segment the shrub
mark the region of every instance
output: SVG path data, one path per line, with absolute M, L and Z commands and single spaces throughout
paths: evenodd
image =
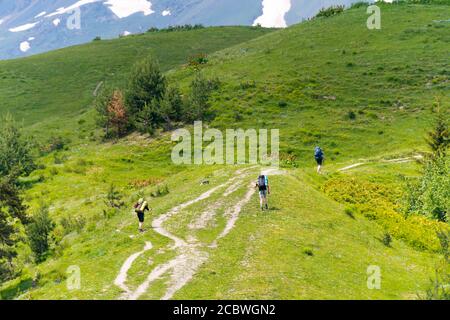
M 157 117 L 157 110 L 154 110 L 157 101 L 161 100 L 164 96 L 167 84 L 166 80 L 160 69 L 158 62 L 149 56 L 134 65 L 129 78 L 129 82 L 125 98 L 127 111 L 131 119 L 131 124 L 135 127 L 147 126 L 149 122 L 151 123 L 153 119 Z
M 212 114 L 210 108 L 209 99 L 212 91 L 218 89 L 220 83 L 218 79 L 207 79 L 199 72 L 191 83 L 191 92 L 189 100 L 189 105 L 186 105 L 186 109 L 184 113 L 185 121 L 190 122 L 190 121 L 205 120 L 212 118 Z
M 75 231 L 79 233 L 83 230 L 86 224 L 86 220 L 84 217 L 80 216 L 76 217 L 69 216 L 61 218 L 60 223 L 64 230 L 64 234 L 66 235 L 71 233 Z
M 366 7 L 370 5 L 370 3 L 368 2 L 361 1 L 359 2 L 353 3 L 350 8 L 353 9 L 362 7 Z
M 207 54 L 201 53 L 199 54 L 194 55 L 190 57 L 189 56 L 188 66 L 193 68 L 197 70 L 203 65 L 207 64 L 209 60 Z
M 93 40 L 94 41 L 101 41 L 102 40 L 100 36 L 96 36 Z
M 426 249 L 432 251 L 438 251 L 440 247 L 439 240 L 436 233 L 441 230 L 449 230 L 448 224 L 428 219 L 419 215 L 406 216 L 402 213 L 403 209 L 400 199 L 402 199 L 403 194 L 399 187 L 387 187 L 380 183 L 370 182 L 360 179 L 338 176 L 327 181 L 322 188 L 327 195 L 339 202 L 355 208 L 356 212 L 376 222 L 380 225 L 394 238 L 400 239 L 419 249 Z
M 244 81 L 246 82 L 241 82 L 240 85 L 240 89 L 245 90 L 252 88 L 256 88 L 256 82 L 254 81 Z
M 97 97 L 95 101 L 95 106 L 97 113 L 97 124 L 104 129 L 104 137 L 109 138 L 122 137 L 127 131 L 129 126 L 127 110 L 125 106 L 123 94 L 119 89 L 104 88 Z
M 391 247 L 392 239 L 392 237 L 390 233 L 389 232 L 385 232 L 383 235 L 382 240 L 382 242 L 385 246 L 390 247 Z
M 288 104 L 286 101 L 279 101 L 278 104 L 279 107 L 282 108 L 286 107 Z
M 450 156 L 431 159 L 425 161 L 423 176 L 417 179 L 407 181 L 407 193 L 405 197 L 406 207 L 407 214 L 422 214 L 434 219 L 444 222 L 450 221 Z
M 54 222 L 50 218 L 48 209 L 45 205 L 41 205 L 40 209 L 38 211 L 33 217 L 31 222 L 26 228 L 28 237 L 30 242 L 30 247 L 35 255 L 36 262 L 41 262 L 45 260 L 49 250 L 50 246 L 51 239 L 50 235 L 53 230 L 55 226 Z
M 161 119 L 162 124 L 169 130 L 172 128 L 173 122 L 177 122 L 182 120 L 183 116 L 183 111 L 185 108 L 186 101 L 183 100 L 181 93 L 179 89 L 175 87 L 169 87 L 166 92 L 163 99 L 160 101 L 158 109 L 159 115 Z
M 30 141 L 23 138 L 20 130 L 16 123 L 10 114 L 8 114 L 4 117 L 0 118 L 0 176 L 7 176 L 11 174 L 17 176 L 30 174 L 36 167 L 32 153 L 32 145 Z
M 355 112 L 353 111 L 349 111 L 346 116 L 347 119 L 352 120 L 356 120 L 357 116 Z
M 345 6 L 343 5 L 336 5 L 338 6 L 333 6 L 326 8 L 324 8 L 320 9 L 319 13 L 315 16 L 315 18 L 324 17 L 330 17 L 341 13 L 345 10 Z
M 123 196 L 116 188 L 113 184 L 111 184 L 106 196 L 105 204 L 109 207 L 111 208 L 115 208 L 119 209 L 124 206 L 124 202 L 122 200 Z
M 155 191 L 151 193 L 151 197 L 157 198 L 155 197 L 161 197 L 166 195 L 170 193 L 169 189 L 167 185 L 163 185 L 165 186 L 158 186 L 156 190 Z
M 68 141 L 65 139 L 59 136 L 55 137 L 53 137 L 49 138 L 45 144 L 41 146 L 40 151 L 41 155 L 43 155 L 51 153 L 55 151 L 59 151 L 64 149 Z

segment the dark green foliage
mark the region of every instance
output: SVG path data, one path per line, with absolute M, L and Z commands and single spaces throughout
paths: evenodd
M 382 242 L 385 246 L 390 247 L 391 247 L 392 239 L 392 237 L 390 233 L 389 232 L 385 232 L 382 238 Z
M 0 282 L 10 278 L 13 274 L 12 260 L 16 255 L 15 245 L 17 241 L 16 235 L 17 230 L 13 223 L 15 218 L 20 217 L 25 217 L 25 209 L 18 194 L 17 188 L 14 183 L 5 178 L 1 178 L 0 181 Z
M 437 235 L 440 241 L 441 247 L 441 252 L 443 255 L 445 260 L 448 261 L 449 261 L 450 257 L 450 232 L 447 232 L 441 231 L 437 233 Z
M 155 191 L 151 193 L 151 197 L 155 198 L 164 196 L 170 193 L 169 189 L 167 185 L 163 185 L 165 186 L 158 186 L 156 190 Z
M 426 290 L 426 294 L 423 298 L 426 300 L 450 300 L 450 259 L 449 245 L 450 241 L 450 232 L 439 231 L 438 235 L 441 245 L 441 251 L 443 255 L 443 260 L 438 263 L 435 269 L 435 278 L 430 280 L 430 287 Z
M 330 17 L 341 13 L 345 10 L 345 6 L 341 5 L 336 5 L 338 6 L 333 6 L 326 8 L 322 8 L 319 12 L 315 17 L 315 18 L 324 17 Z
M 135 64 L 130 75 L 125 101 L 128 113 L 132 124 L 136 124 L 136 121 L 140 118 L 145 118 L 144 125 L 146 121 L 153 117 L 153 114 L 150 118 L 152 104 L 161 100 L 164 96 L 166 89 L 166 80 L 159 67 L 159 64 L 153 58 L 148 57 Z M 141 121 L 140 126 L 142 127 L 143 123 Z M 141 112 L 145 113 L 142 116 Z
M 365 7 L 369 6 L 371 4 L 368 2 L 361 1 L 359 2 L 353 3 L 350 8 L 352 9 L 356 8 Z
M 82 216 L 77 217 L 67 216 L 68 217 L 63 217 L 60 221 L 60 223 L 64 230 L 64 234 L 66 235 L 71 233 L 72 232 L 76 231 L 77 232 L 81 232 L 84 228 L 86 224 L 86 219 Z
M 440 110 L 437 115 L 435 129 L 428 134 L 427 142 L 432 151 L 432 156 L 424 161 L 423 166 L 423 176 L 416 180 L 408 181 L 407 185 L 406 208 L 407 213 L 418 213 L 427 215 L 434 219 L 445 222 L 450 221 L 450 157 L 446 155 L 449 144 L 449 134 L 448 125 L 446 119 Z
M 430 148 L 433 153 L 433 158 L 446 157 L 447 150 L 450 144 L 450 132 L 448 124 L 448 114 L 438 108 L 437 113 L 435 125 L 434 129 L 428 133 L 427 142 Z
M 113 184 L 111 184 L 106 197 L 105 203 L 108 207 L 112 208 L 116 208 L 118 209 L 122 207 L 123 207 L 124 203 L 122 200 L 123 196 L 117 189 Z
M 189 60 L 188 65 L 193 68 L 197 70 L 203 65 L 207 64 L 209 60 L 207 55 L 203 53 L 202 53 L 190 57 Z
M 357 115 L 356 114 L 354 111 L 350 111 L 348 112 L 346 117 L 350 120 L 356 120 Z
M 174 122 L 178 122 L 182 120 L 182 114 L 184 109 L 187 102 L 183 101 L 183 99 L 179 89 L 176 87 L 169 87 L 166 92 L 163 99 L 160 101 L 159 108 L 159 113 L 164 126 L 170 130 L 172 127 Z
M 190 104 L 185 112 L 184 116 L 186 121 L 188 122 L 204 120 L 208 120 L 212 118 L 213 114 L 211 113 L 209 99 L 212 91 L 217 90 L 219 87 L 220 83 L 218 79 L 209 80 L 204 77 L 201 73 L 198 73 L 191 83 L 191 91 L 189 100 Z
M 201 24 L 197 24 L 193 25 L 189 24 L 184 24 L 186 25 L 182 25 L 170 26 L 168 27 L 163 29 L 159 29 L 155 27 L 151 27 L 147 32 L 168 32 L 185 31 L 201 29 L 206 28 Z
M 35 255 L 35 259 L 37 263 L 44 261 L 48 254 L 50 248 L 51 238 L 51 232 L 54 230 L 55 226 L 54 222 L 50 218 L 48 209 L 45 205 L 41 205 L 40 209 L 35 213 L 30 223 L 26 229 L 30 244 L 30 247 Z
M 100 36 L 96 36 L 93 40 L 94 41 L 101 41 L 101 37 Z
M 407 213 L 416 213 L 423 214 L 440 221 L 449 221 L 450 199 L 450 158 L 447 156 L 425 161 L 423 175 L 418 180 L 409 181 L 408 186 L 407 200 L 406 207 Z
M 0 132 L 0 176 L 6 176 L 12 174 L 16 176 L 25 175 L 29 174 L 36 168 L 33 157 L 31 153 L 31 143 L 23 138 L 19 129 L 11 115 L 8 114 L 1 119 Z
M 98 94 L 94 102 L 94 106 L 97 112 L 96 117 L 96 122 L 98 126 L 104 129 L 104 138 L 110 138 L 109 127 L 109 117 L 108 106 L 110 103 L 114 91 L 113 87 L 105 86 Z
M 40 150 L 41 155 L 45 155 L 55 151 L 59 151 L 64 149 L 68 143 L 68 140 L 63 138 L 60 136 L 53 136 L 49 138 L 45 144 L 41 145 Z
M 311 257 L 314 256 L 314 253 L 312 249 L 310 248 L 304 248 L 303 251 L 304 254 Z
M 10 278 L 14 272 L 12 260 L 16 255 L 16 249 L 15 245 L 18 241 L 17 232 L 18 234 L 17 226 L 20 222 L 24 224 L 28 222 L 26 214 L 26 207 L 23 203 L 18 186 L 17 180 L 18 176 L 31 173 L 35 166 L 31 152 L 30 143 L 21 138 L 21 133 L 9 114 L 2 120 L 2 127 L 0 131 L 0 281 Z

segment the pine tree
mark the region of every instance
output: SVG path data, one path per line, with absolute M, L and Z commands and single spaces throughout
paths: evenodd
M 147 106 L 148 108 L 154 104 L 154 100 L 158 101 L 163 98 L 166 90 L 166 80 L 164 76 L 161 72 L 158 63 L 153 58 L 149 57 L 144 59 L 136 64 L 133 68 L 130 77 L 127 91 L 125 101 L 128 113 L 131 119 L 132 124 L 135 125 L 135 120 Z
M 438 102 L 437 105 L 437 115 L 435 125 L 433 130 L 429 132 L 426 140 L 429 146 L 433 153 L 433 158 L 445 157 L 450 143 L 450 133 L 447 120 L 445 116 L 445 112 L 441 110 Z
M 113 128 L 116 136 L 120 137 L 124 135 L 127 131 L 128 119 L 126 109 L 124 104 L 123 95 L 120 90 L 115 90 L 112 95 L 111 99 L 107 108 L 109 126 Z
M 31 152 L 31 143 L 23 138 L 19 128 L 10 114 L 8 114 L 0 121 L 0 175 L 3 176 L 13 175 L 17 176 L 30 174 L 36 167 Z
M 49 215 L 48 207 L 42 204 L 37 213 L 35 213 L 30 224 L 27 227 L 27 234 L 30 242 L 30 246 L 32 250 L 35 255 L 35 259 L 37 263 L 44 261 L 48 252 L 50 248 L 50 244 L 51 240 L 50 235 L 55 227 L 54 223 L 51 219 Z
M 18 233 L 16 220 L 24 223 L 28 223 L 28 218 L 26 215 L 26 207 L 22 202 L 15 180 L 12 176 L 0 177 L 0 282 L 12 277 L 14 271 L 12 263 L 13 258 L 17 256 L 16 249 L 16 245 L 18 241 L 17 233 Z

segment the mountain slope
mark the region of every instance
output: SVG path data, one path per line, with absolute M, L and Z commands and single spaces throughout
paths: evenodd
M 159 60 L 162 70 L 166 71 L 187 62 L 190 56 L 201 53 L 210 53 L 268 33 L 270 29 L 243 27 L 226 27 L 180 32 L 147 34 L 106 41 L 97 41 L 83 46 L 79 46 L 18 60 L 0 61 L 0 114 L 12 112 L 19 122 L 23 120 L 28 129 L 41 136 L 55 134 L 72 136 L 77 130 L 77 122 L 82 118 L 92 124 L 92 114 L 86 116 L 85 112 L 91 111 L 90 105 L 94 98 L 93 94 L 99 83 L 103 82 L 123 84 L 131 67 L 136 61 L 149 54 L 153 55 Z
M 147 299 L 251 298 L 280 299 L 414 299 L 427 288 L 439 255 L 429 250 L 419 250 L 396 238 L 389 247 L 383 244 L 384 228 L 332 200 L 320 190 L 329 177 L 337 179 L 343 175 L 380 184 L 388 194 L 402 186 L 400 175 L 417 175 L 419 170 L 415 163 L 376 163 L 380 159 L 424 149 L 423 135 L 430 125 L 430 107 L 438 96 L 444 105 L 449 103 L 447 39 L 449 35 L 447 6 L 387 5 L 383 7 L 383 29 L 378 31 L 367 31 L 365 8 L 352 9 L 338 16 L 310 21 L 245 42 L 213 54 L 202 72 L 220 79 L 221 87 L 211 101 L 217 116 L 211 127 L 280 128 L 283 156 L 289 154 L 296 157 L 297 170 L 287 160 L 283 171 L 269 172 L 272 189 L 269 212 L 260 212 L 253 184 L 261 168 L 223 166 L 173 166 L 170 157 L 172 143 L 167 133 L 153 139 L 132 135 L 116 143 L 83 142 L 40 159 L 42 166 L 26 181 L 30 187 L 26 192 L 27 202 L 34 210 L 43 197 L 51 206 L 51 215 L 58 223 L 58 243 L 50 260 L 37 266 L 28 264 L 29 251 L 22 247 L 21 261 L 26 267 L 21 277 L 4 285 L 0 290 L 4 298 L 43 299 L 114 299 L 128 297 Z M 59 66 L 67 59 L 75 59 L 77 68 L 91 72 L 80 72 L 77 81 L 90 74 L 106 76 L 104 60 L 119 67 L 121 59 L 112 48 L 125 42 L 121 40 L 73 48 L 17 61 L 11 70 L 30 69 L 41 60 L 43 68 L 50 65 L 50 57 L 59 56 Z M 152 212 L 147 217 L 147 233 L 137 234 L 136 217 L 129 212 L 130 205 L 142 196 L 151 199 Z M 128 207 L 112 212 L 105 210 L 104 201 L 111 183 L 119 189 Z M 312 153 L 315 143 L 323 144 L 327 157 L 324 177 L 315 175 Z M 192 69 L 175 67 L 166 74 L 185 90 L 194 75 Z M 67 290 L 67 271 L 69 266 L 79 266 L 83 283 L 79 290 Z M 382 273 L 381 290 L 371 290 L 367 284 L 369 266 L 379 267 Z M 360 158 L 373 160 L 373 165 L 342 173 L 336 171 Z M 67 119 L 68 133 L 88 131 L 92 128 L 75 119 Z M 76 95 L 76 81 L 67 83 L 55 82 L 51 92 L 70 90 Z M 43 125 L 35 123 L 35 129 L 64 125 L 59 114 Z M 83 227 L 62 227 L 61 218 L 84 221 Z M 169 194 L 153 198 L 149 195 L 167 184 Z M 99 45 L 110 46 L 101 56 L 89 49 Z M 193 30 L 190 35 L 219 32 L 224 29 Z M 121 85 L 126 71 L 110 79 Z M 47 116 L 54 109 L 43 109 L 42 117 Z M 92 119 L 92 113 L 87 112 L 81 119 Z M 91 91 L 100 78 L 92 78 Z M 34 115 L 21 114 L 31 122 Z M 47 102 L 56 106 L 50 95 Z M 93 99 L 86 94 L 85 104 Z M 162 60 L 169 67 L 174 62 Z M 179 238 L 179 249 L 173 246 Z
M 203 71 L 206 75 L 221 75 L 222 87 L 212 101 L 213 107 L 218 116 L 212 125 L 221 128 L 228 128 L 231 123 L 241 127 L 256 128 L 264 127 L 281 129 L 281 142 L 283 151 L 290 153 L 302 161 L 310 157 L 311 150 L 319 142 L 328 150 L 328 158 L 333 161 L 339 161 L 367 156 L 364 145 L 371 144 L 371 157 L 388 153 L 399 153 L 420 150 L 424 144 L 423 137 L 429 125 L 430 110 L 437 98 L 444 106 L 450 102 L 449 87 L 448 52 L 447 45 L 450 35 L 448 19 L 450 14 L 450 6 L 426 5 L 387 5 L 381 5 L 382 17 L 382 30 L 368 30 L 366 26 L 366 7 L 349 10 L 335 17 L 318 19 L 278 31 L 240 46 L 218 53 Z M 181 70 L 171 75 L 175 81 L 187 84 L 193 78 L 190 70 Z
M 155 0 L 151 1 L 141 0 L 26 0 L 18 1 L 0 0 L 0 59 L 10 58 L 34 54 L 77 44 L 86 43 L 98 36 L 105 38 L 115 38 L 122 34 L 141 33 L 152 27 L 164 28 L 170 25 L 193 24 L 203 24 L 209 26 L 240 25 L 252 25 L 258 17 L 262 25 L 268 27 L 283 26 L 287 23 L 292 24 L 313 16 L 320 8 L 335 4 L 348 4 L 355 1 L 349 0 L 326 0 L 307 2 L 303 0 L 283 0 L 285 4 L 282 8 L 276 0 Z M 73 28 L 76 7 L 80 10 L 80 19 L 79 28 Z

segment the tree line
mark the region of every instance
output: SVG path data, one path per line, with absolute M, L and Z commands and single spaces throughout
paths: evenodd
M 31 216 L 27 214 L 28 208 L 24 203 L 19 177 L 28 175 L 36 169 L 35 159 L 33 153 L 33 144 L 30 140 L 22 136 L 19 126 L 15 122 L 11 115 L 8 114 L 1 119 L 0 138 L 0 282 L 13 278 L 19 270 L 15 264 L 15 259 L 17 256 L 17 244 L 20 242 L 27 242 L 34 254 L 37 262 L 44 260 L 49 248 L 49 236 L 54 225 L 49 216 L 46 207 L 42 206 L 40 210 Z
M 122 89 L 117 87 L 107 86 L 101 91 L 95 101 L 95 107 L 97 111 L 97 123 L 104 131 L 104 137 L 108 139 L 121 137 L 133 131 L 137 131 L 141 133 L 153 134 L 156 129 L 170 130 L 177 126 L 197 120 L 210 120 L 213 116 L 209 102 L 212 91 L 218 89 L 220 83 L 218 79 L 207 79 L 198 71 L 190 86 L 190 91 L 188 95 L 183 95 L 177 86 L 170 84 L 161 71 L 158 62 L 150 56 L 134 64 L 126 88 Z

